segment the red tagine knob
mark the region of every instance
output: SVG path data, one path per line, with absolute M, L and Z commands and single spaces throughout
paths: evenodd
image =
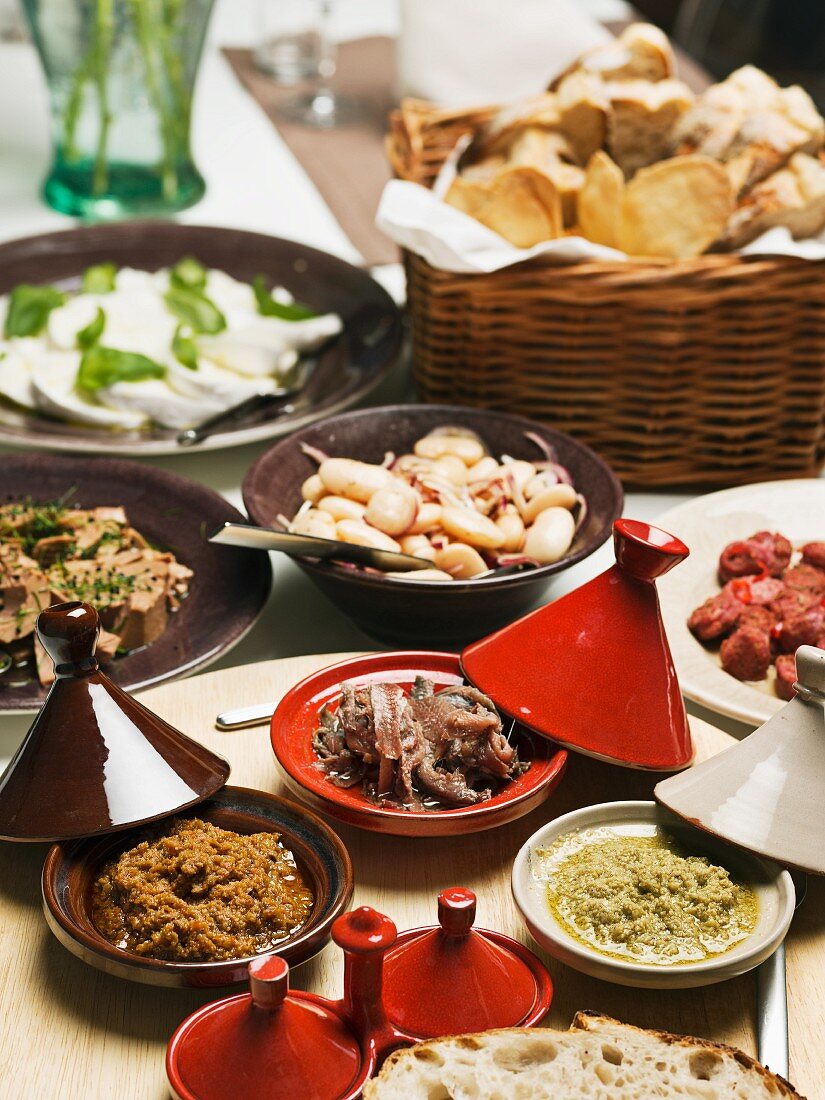
M 614 522 L 613 532 L 616 562 L 624 570 L 638 580 L 652 581 L 666 573 L 689 555 L 689 549 L 681 540 L 661 529 L 641 521 L 622 518 Z
M 453 887 L 442 892 L 438 898 L 438 921 L 445 934 L 452 936 L 464 936 L 469 933 L 475 921 L 477 900 L 475 894 L 467 888 Z
M 369 954 L 375 952 L 382 952 L 394 944 L 397 937 L 397 929 L 392 920 L 368 906 L 363 906 L 337 918 L 332 927 L 332 938 L 343 950 L 360 954 Z
M 248 970 L 251 996 L 253 1004 L 257 1007 L 271 1011 L 281 1007 L 289 990 L 289 967 L 285 960 L 275 955 L 258 957 L 250 963 Z

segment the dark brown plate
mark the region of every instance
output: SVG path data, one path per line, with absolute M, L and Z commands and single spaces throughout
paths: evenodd
M 94 879 L 105 863 L 136 844 L 148 834 L 146 827 L 124 834 L 54 845 L 47 855 L 42 876 L 44 914 L 52 932 L 73 955 L 107 973 L 146 984 L 194 988 L 219 987 L 246 982 L 249 958 L 216 962 L 174 962 L 144 957 L 117 947 L 102 936 L 92 920 L 91 896 Z M 271 950 L 293 966 L 312 957 L 329 941 L 332 923 L 348 906 L 353 892 L 353 872 L 348 852 L 337 834 L 311 811 L 278 796 L 245 788 L 227 786 L 205 802 L 175 817 L 197 817 L 241 834 L 275 830 L 292 853 L 316 899 L 307 923 Z
M 300 405 L 292 414 L 278 417 L 276 408 L 268 408 L 255 419 L 212 435 L 194 449 L 217 449 L 281 435 L 357 403 L 386 376 L 396 362 L 402 339 L 401 314 L 387 293 L 364 271 L 333 256 L 293 241 L 237 230 L 153 222 L 134 222 L 82 228 L 21 239 L 0 245 L 0 294 L 5 294 L 19 283 L 54 284 L 64 289 L 78 289 L 83 271 L 90 265 L 108 261 L 149 271 L 170 265 L 188 254 L 245 282 L 262 273 L 318 312 L 335 312 L 342 317 L 346 329 L 342 338 L 321 356 L 301 397 Z M 177 431 L 157 427 L 144 430 L 116 431 L 73 425 L 19 408 L 0 398 L 0 441 L 20 447 L 129 455 L 156 455 L 178 453 Z M 365 316 L 370 319 L 366 339 L 348 337 L 347 322 L 358 315 L 360 333 Z
M 472 641 L 520 617 L 541 600 L 551 578 L 593 553 L 610 535 L 613 522 L 621 513 L 624 497 L 620 483 L 606 463 L 587 446 L 558 431 L 520 416 L 456 406 L 424 405 L 395 405 L 349 412 L 314 424 L 273 445 L 252 465 L 243 482 L 243 499 L 249 515 L 259 526 L 280 529 L 278 515 L 293 516 L 302 502 L 301 484 L 318 466 L 301 448 L 305 443 L 333 455 L 380 463 L 389 449 L 399 455 L 411 450 L 415 441 L 438 425 L 460 424 L 477 432 L 494 456 L 505 454 L 537 461 L 542 455 L 526 433 L 538 435 L 555 449 L 559 461 L 569 469 L 576 487 L 588 501 L 588 514 L 567 555 L 558 562 L 513 574 L 445 584 L 416 581 L 414 573 L 404 580 L 308 559 L 295 559 L 312 581 L 368 634 L 393 643 L 439 649 Z
M 70 503 L 79 507 L 123 505 L 130 521 L 153 545 L 173 551 L 180 561 L 195 571 L 189 594 L 159 640 L 103 666 L 123 689 L 134 690 L 194 672 L 208 665 L 237 643 L 254 624 L 268 597 L 271 581 L 271 569 L 267 555 L 249 550 L 212 546 L 204 535 L 225 521 L 243 522 L 244 517 L 219 494 L 187 478 L 127 460 L 41 454 L 4 455 L 0 461 L 0 504 L 29 496 L 41 503 L 57 500 L 74 488 Z M 25 682 L 18 669 L 0 675 L 0 713 L 38 709 L 46 695 L 29 664 L 25 671 L 35 677 Z

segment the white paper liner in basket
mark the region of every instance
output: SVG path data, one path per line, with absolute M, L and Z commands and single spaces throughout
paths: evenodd
M 376 224 L 401 247 L 422 257 L 435 269 L 462 274 L 491 273 L 539 256 L 560 263 L 591 261 L 625 261 L 631 258 L 626 253 L 591 242 L 581 237 L 564 237 L 543 242 L 527 249 L 517 248 L 470 216 L 444 202 L 438 195 L 445 193 L 453 167 L 441 173 L 433 190 L 410 181 L 392 180 L 385 187 L 376 217 Z M 768 231 L 739 251 L 747 255 L 791 255 L 813 260 L 825 260 L 825 232 L 814 238 L 796 241 L 784 227 L 778 227 Z

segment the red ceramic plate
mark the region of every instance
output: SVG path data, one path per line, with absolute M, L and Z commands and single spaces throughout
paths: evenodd
M 456 654 L 424 651 L 397 651 L 354 658 L 326 667 L 297 684 L 280 700 L 271 722 L 271 737 L 274 753 L 290 789 L 314 807 L 346 823 L 377 832 L 416 837 L 466 834 L 499 826 L 529 813 L 548 797 L 560 779 L 566 762 L 566 751 L 516 725 L 516 733 L 519 755 L 532 762 L 526 773 L 506 785 L 492 799 L 474 806 L 417 812 L 380 806 L 367 799 L 359 786 L 347 789 L 334 786 L 317 766 L 311 739 L 322 707 L 338 698 L 341 683 L 395 682 L 409 688 L 418 675 L 428 676 L 439 688 L 464 682 Z

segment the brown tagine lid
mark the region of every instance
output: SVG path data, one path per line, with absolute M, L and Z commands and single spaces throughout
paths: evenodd
M 227 783 L 229 763 L 169 725 L 119 688 L 99 668 L 95 653 L 100 624 L 96 611 L 87 604 L 76 602 L 53 605 L 39 614 L 36 633 L 55 666 L 56 679 L 34 723 L 0 781 L 0 838 L 13 841 L 56 841 L 114 831 L 156 820 L 206 799 Z

